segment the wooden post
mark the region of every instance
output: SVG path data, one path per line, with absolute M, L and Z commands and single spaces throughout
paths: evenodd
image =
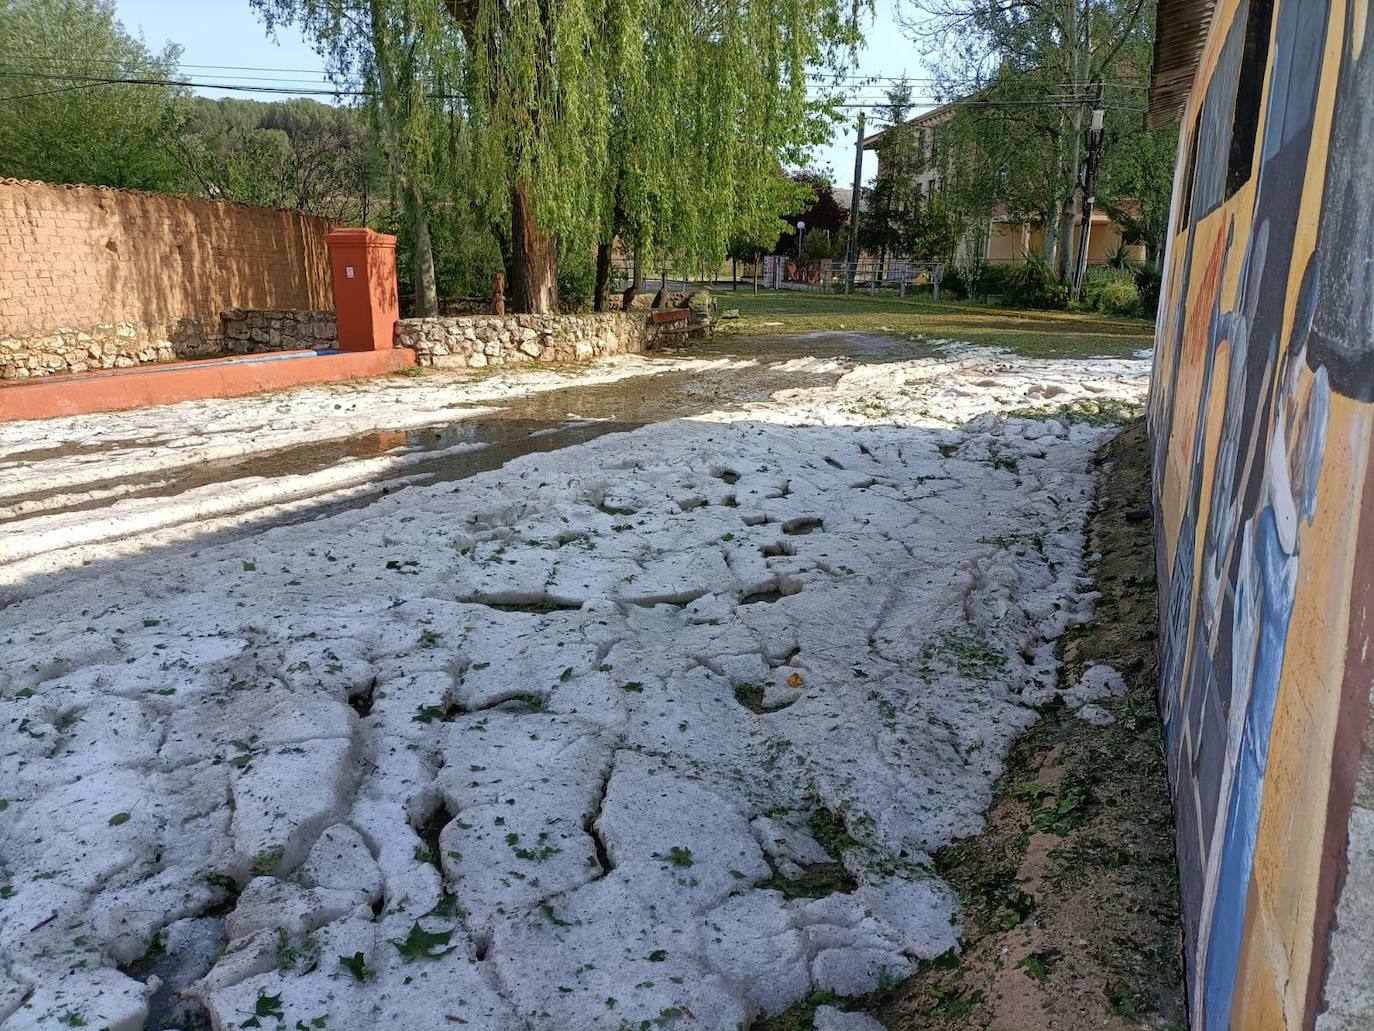
M 498 272 L 493 276 L 492 293 L 492 311 L 495 316 L 505 316 L 505 281 L 503 273 Z

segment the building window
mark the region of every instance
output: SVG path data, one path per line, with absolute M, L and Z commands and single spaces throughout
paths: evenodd
M 1225 198 L 1231 198 L 1253 175 L 1255 154 L 1265 73 L 1268 65 L 1274 0 L 1250 0 L 1246 24 L 1244 48 L 1238 78 L 1226 179 Z
M 1196 170 L 1198 159 L 1200 137 L 1202 126 L 1200 110 L 1191 129 L 1187 160 L 1183 176 L 1183 183 L 1180 196 L 1181 208 L 1178 231 L 1181 232 L 1189 228 L 1191 224 Z

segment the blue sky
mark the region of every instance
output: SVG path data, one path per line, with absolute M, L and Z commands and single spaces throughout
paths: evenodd
M 274 38 L 268 37 L 262 21 L 246 0 L 116 0 L 117 13 L 128 30 L 141 34 L 155 50 L 170 41 L 183 47 L 183 72 L 199 81 L 234 81 L 251 84 L 250 75 L 276 80 L 262 84 L 305 89 L 321 83 L 322 60 L 292 27 L 280 27 Z M 921 77 L 926 74 L 919 54 L 894 20 L 893 7 L 896 0 L 875 0 L 875 15 L 866 32 L 867 43 L 859 58 L 858 71 L 864 75 Z M 848 185 L 852 178 L 854 130 L 852 126 L 840 126 L 831 142 L 812 153 L 814 166 L 832 171 L 837 185 Z M 208 95 L 264 96 L 207 89 L 199 91 Z M 875 173 L 875 157 L 870 154 L 866 158 L 865 179 Z M 863 89 L 865 101 L 878 95 L 876 86 Z M 253 72 L 254 68 L 289 69 L 302 71 Z

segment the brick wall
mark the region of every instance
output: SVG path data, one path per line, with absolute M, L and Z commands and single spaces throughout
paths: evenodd
M 57 339 L 128 340 L 131 362 L 211 355 L 220 348 L 220 312 L 236 308 L 320 310 L 334 306 L 325 236 L 329 221 L 288 211 L 232 203 L 113 189 L 0 180 L 0 351 L 21 352 L 37 341 Z M 62 369 L 34 369 L 30 375 Z

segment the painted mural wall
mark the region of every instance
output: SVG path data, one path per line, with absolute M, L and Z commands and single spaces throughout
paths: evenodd
M 1374 11 L 1369 0 L 1220 0 L 1184 122 L 1150 408 L 1162 611 L 1161 688 L 1177 824 L 1191 1013 L 1195 1028 L 1283 1029 L 1374 1026 L 1374 960 L 1367 927 L 1353 947 L 1339 925 L 1357 896 L 1374 897 L 1374 836 L 1351 836 L 1360 799 L 1370 800 L 1361 767 L 1374 673 L 1374 118 Z M 1362 997 L 1344 984 L 1352 964 Z

